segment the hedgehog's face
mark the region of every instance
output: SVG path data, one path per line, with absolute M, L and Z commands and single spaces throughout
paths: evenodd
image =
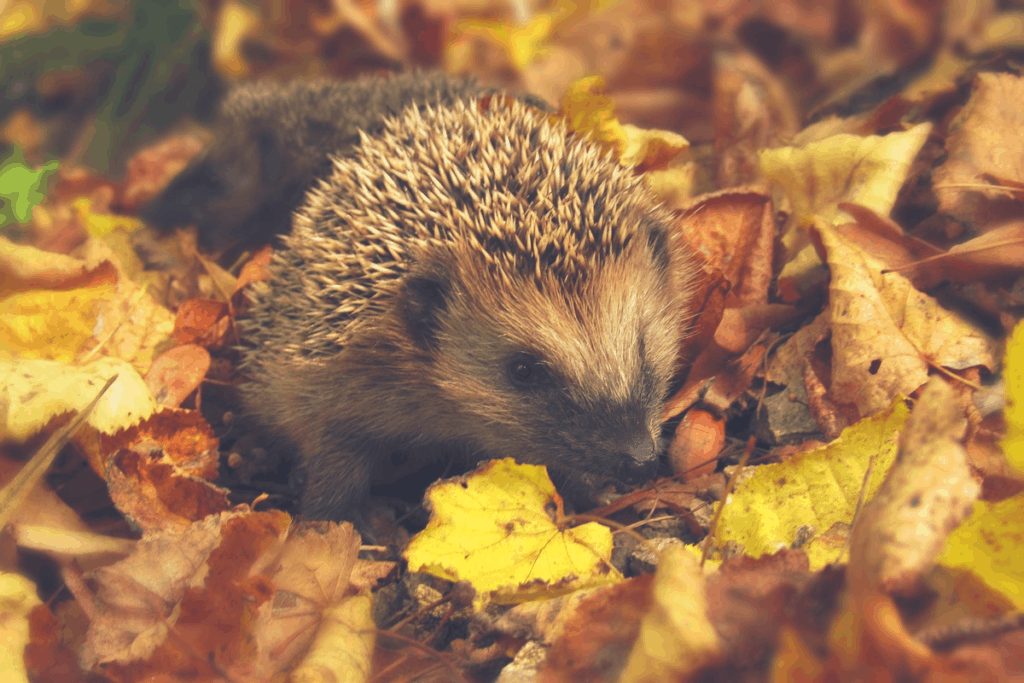
M 472 254 L 456 254 L 431 273 L 410 278 L 407 316 L 417 342 L 430 351 L 426 371 L 446 406 L 457 406 L 457 414 L 446 419 L 456 436 L 479 448 L 486 457 L 508 457 L 549 466 L 564 492 L 574 499 L 585 499 L 610 480 L 636 484 L 656 475 L 662 406 L 675 363 L 681 333 L 680 298 L 663 228 L 652 220 L 622 254 L 597 262 L 586 282 L 577 288 L 554 278 L 516 275 L 506 280 L 489 273 Z

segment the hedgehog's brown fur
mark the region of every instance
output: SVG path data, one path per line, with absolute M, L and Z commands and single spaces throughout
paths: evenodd
M 546 114 L 515 101 L 498 98 L 487 106 L 472 102 L 405 112 L 375 137 L 364 137 L 354 155 L 335 160 L 332 174 L 306 196 L 284 250 L 275 253 L 272 281 L 258 292 L 245 331 L 249 346 L 243 365 L 251 380 L 243 389 L 248 409 L 264 426 L 299 450 L 307 474 L 303 511 L 315 518 L 354 517 L 375 463 L 397 450 L 421 458 L 458 454 L 470 457 L 508 457 L 548 465 L 565 494 L 584 501 L 609 480 L 638 480 L 653 475 L 661 409 L 683 328 L 682 311 L 692 268 L 670 241 L 670 214 L 659 206 L 638 177 Z

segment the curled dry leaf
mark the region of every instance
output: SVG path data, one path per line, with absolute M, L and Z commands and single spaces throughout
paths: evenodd
M 222 672 L 254 656 L 251 615 L 271 598 L 275 588 L 265 577 L 252 577 L 249 573 L 254 561 L 286 533 L 290 519 L 281 512 L 251 513 L 240 510 L 213 515 L 183 528 L 170 528 L 143 536 L 133 554 L 124 560 L 95 572 L 95 611 L 81 654 L 83 665 L 90 668 L 104 663 L 105 675 L 138 681 L 157 674 L 194 679 L 210 672 Z M 174 638 L 167 637 L 173 628 Z
M 966 418 L 953 390 L 941 377 L 933 377 L 923 391 L 901 437 L 899 456 L 875 497 L 866 506 L 854 529 L 850 546 L 850 588 L 861 596 L 876 592 L 912 594 L 940 552 L 947 536 L 970 512 L 973 503 L 980 493 L 980 485 L 972 476 L 961 441 L 966 428 Z
M 653 607 L 642 619 L 639 635 L 619 680 L 623 683 L 648 682 L 685 679 L 688 675 L 719 659 L 722 653 L 722 642 L 710 619 L 703 572 L 698 561 L 694 555 L 678 546 L 671 546 L 662 554 L 652 589 Z
M 951 124 L 946 143 L 948 157 L 945 163 L 934 172 L 933 181 L 941 210 L 970 223 L 983 224 L 1020 215 L 1020 202 L 1014 199 L 1013 188 L 1000 187 L 988 182 L 987 177 L 1005 178 L 1016 183 L 1024 183 L 1024 144 L 1020 133 L 1024 126 L 1024 112 L 1019 105 L 1024 97 L 1024 79 L 1014 74 L 981 73 L 976 76 L 969 101 Z
M 996 367 L 996 342 L 977 326 L 940 306 L 935 299 L 916 290 L 905 277 L 897 273 L 883 273 L 882 263 L 854 248 L 833 229 L 817 221 L 815 229 L 831 272 L 829 305 L 832 351 L 830 398 L 837 404 L 852 404 L 860 417 L 871 415 L 885 408 L 899 394 L 910 395 L 927 380 L 928 368 L 934 365 L 958 369 L 981 365 L 991 370 Z

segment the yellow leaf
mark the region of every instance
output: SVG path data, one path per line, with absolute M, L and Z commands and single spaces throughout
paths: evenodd
M 100 238 L 115 230 L 121 230 L 130 233 L 143 226 L 143 222 L 137 219 L 126 216 L 94 213 L 91 207 L 91 200 L 86 197 L 80 197 L 72 202 L 72 207 L 80 223 L 90 235 Z
M 625 165 L 636 166 L 643 166 L 645 171 L 665 169 L 678 156 L 689 149 L 690 145 L 686 138 L 674 132 L 654 129 L 643 129 L 627 124 L 622 126 L 625 139 L 622 161 Z
M 92 336 L 96 325 L 99 303 L 114 295 L 114 285 L 98 285 L 60 291 L 34 290 L 11 295 L 0 301 L 0 358 L 14 357 L 46 359 L 68 362 L 73 360 L 80 349 Z
M 80 410 L 90 402 L 109 377 L 117 373 L 118 378 L 89 415 L 87 423 L 102 433 L 111 434 L 122 428 L 131 426 L 154 412 L 156 405 L 143 379 L 129 363 L 115 358 L 102 358 L 86 366 L 75 367 L 47 360 L 0 360 L 0 433 L 20 441 L 34 435 L 54 416 L 74 410 Z
M 1008 462 L 1020 472 L 1024 472 L 1024 323 L 1019 323 L 1015 328 L 1007 344 L 1004 372 L 1006 403 L 1004 410 L 1004 417 L 1006 424 L 1006 435 L 1001 444 Z
M 654 129 L 642 129 L 632 125 L 621 125 L 614 113 L 614 104 L 611 98 L 603 94 L 604 82 L 602 75 L 584 77 L 574 82 L 562 99 L 561 108 L 566 121 L 572 130 L 590 137 L 612 150 L 624 166 L 636 167 L 641 171 L 664 171 L 678 157 L 689 149 L 689 142 L 682 136 L 674 132 Z
M 422 571 L 453 581 L 468 581 L 476 588 L 478 605 L 490 600 L 502 603 L 513 603 L 616 582 L 623 578 L 609 563 L 612 547 L 611 532 L 605 527 L 594 522 L 568 529 L 561 528 L 561 500 L 542 466 L 518 465 L 510 458 L 486 463 L 465 478 L 440 482 L 432 486 L 426 494 L 433 514 L 427 528 L 412 540 L 404 553 L 411 571 Z
M 25 648 L 30 641 L 29 615 L 35 606 L 42 604 L 37 595 L 37 589 L 29 580 L 15 573 L 3 572 L 0 576 L 0 641 L 0 669 L 3 673 L 3 681 L 10 683 L 28 682 L 28 677 L 25 662 Z
M 746 554 L 756 558 L 793 545 L 801 528 L 812 527 L 820 535 L 839 523 L 851 524 L 870 459 L 875 458 L 865 496 L 868 501 L 880 486 L 896 455 L 898 434 L 906 421 L 909 411 L 904 401 L 897 398 L 886 412 L 862 420 L 844 430 L 838 438 L 826 446 L 796 456 L 785 463 L 762 465 L 730 496 L 720 518 L 716 541 L 719 546 L 731 540 L 743 545 Z M 808 552 L 812 572 L 838 559 L 842 548 L 816 543 Z
M 808 226 L 815 214 L 830 224 L 849 221 L 849 217 L 838 209 L 839 202 L 851 202 L 863 205 L 884 216 L 889 214 L 912 163 L 927 139 L 931 128 L 931 123 L 922 123 L 908 131 L 881 136 L 861 136 L 842 134 L 811 143 L 802 148 L 786 147 L 761 151 L 761 169 L 767 178 L 781 185 L 793 206 L 794 218 L 799 225 Z
M 610 97 L 603 94 L 604 80 L 602 76 L 596 75 L 580 79 L 573 83 L 562 99 L 561 106 L 564 117 L 572 130 L 587 135 L 613 149 L 620 158 L 626 147 L 626 133 L 614 114 L 614 104 Z
M 0 41 L 4 41 L 31 33 L 41 32 L 46 26 L 43 14 L 37 3 L 22 1 L 17 1 L 0 5 Z
M 1024 563 L 1020 559 L 1021 547 L 1024 543 L 1024 494 L 1020 494 L 994 504 L 977 500 L 972 515 L 947 537 L 944 549 L 937 561 L 941 566 L 969 571 L 986 584 L 1012 601 L 1018 610 L 1024 609 Z
M 230 78 L 241 78 L 248 74 L 249 68 L 241 54 L 242 42 L 259 28 L 260 14 L 258 8 L 236 0 L 229 0 L 221 5 L 212 42 L 212 61 L 215 68 L 219 73 Z
M 832 225 L 852 220 L 837 207 L 840 202 L 860 203 L 885 217 L 890 213 L 912 163 L 927 139 L 931 128 L 931 123 L 922 123 L 908 131 L 881 136 L 836 135 L 799 147 L 787 147 L 765 150 L 760 153 L 761 169 L 767 179 L 781 185 L 792 206 L 792 218 L 789 229 L 781 236 L 787 262 L 779 278 L 780 288 L 800 286 L 794 283 L 813 282 L 821 261 L 808 248 L 809 238 L 806 229 L 817 215 L 827 224 Z

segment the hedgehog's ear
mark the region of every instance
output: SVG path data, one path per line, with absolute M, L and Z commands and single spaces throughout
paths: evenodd
M 449 277 L 438 271 L 412 273 L 405 279 L 405 291 L 403 299 L 403 315 L 411 336 L 416 343 L 425 350 L 431 350 L 436 347 L 440 316 L 447 308 L 451 286 Z

